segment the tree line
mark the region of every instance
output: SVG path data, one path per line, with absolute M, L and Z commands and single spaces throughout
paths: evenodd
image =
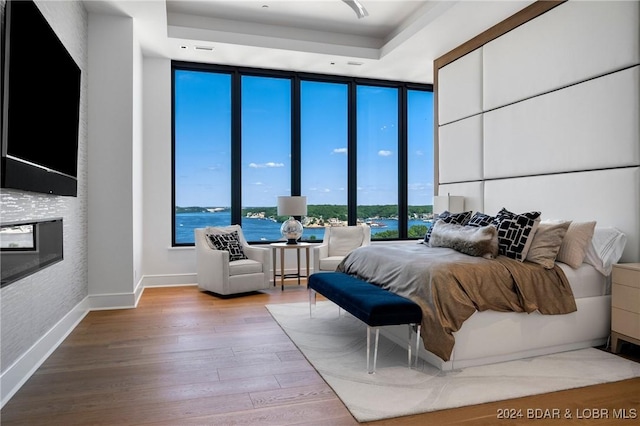
M 307 205 L 307 216 L 318 218 L 322 218 L 326 220 L 333 218 L 343 221 L 347 220 L 347 205 L 338 205 L 324 204 L 322 205 Z M 398 205 L 370 205 L 366 206 L 358 206 L 357 211 L 357 215 L 359 219 L 378 218 L 397 218 Z M 277 207 L 252 207 L 242 209 L 242 215 L 263 213 L 265 217 L 272 217 L 279 221 L 285 221 L 287 217 L 277 215 Z M 427 215 L 432 213 L 433 209 L 432 205 L 425 205 L 421 206 L 408 206 L 408 213 L 410 217 Z M 175 213 L 205 213 L 214 207 L 189 206 L 191 207 L 175 207 Z

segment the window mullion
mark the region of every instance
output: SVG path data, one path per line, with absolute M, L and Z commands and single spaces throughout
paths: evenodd
M 399 174 L 398 179 L 398 230 L 400 239 L 406 239 L 408 235 L 408 138 L 406 129 L 408 124 L 407 111 L 407 91 L 406 87 L 399 87 L 398 112 L 399 115 L 398 120 L 399 124 L 398 129 L 398 170 Z
M 355 225 L 357 220 L 357 155 L 357 85 L 354 81 L 349 83 L 348 108 L 348 123 L 347 164 L 347 174 L 348 178 L 347 189 L 347 216 L 349 225 Z
M 291 195 L 297 196 L 302 195 L 301 184 L 301 118 L 300 85 L 300 79 L 298 76 L 294 76 L 291 80 L 292 85 L 291 96 L 291 177 Z
M 241 76 L 237 71 L 232 73 L 231 132 L 231 224 L 241 224 L 242 216 L 242 118 L 242 104 L 241 99 L 242 99 Z

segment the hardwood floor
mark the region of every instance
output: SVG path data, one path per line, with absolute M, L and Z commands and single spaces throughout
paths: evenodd
M 137 425 L 141 424 L 178 425 L 198 424 L 205 425 L 358 425 L 338 398 L 273 320 L 263 305 L 271 303 L 303 302 L 307 300 L 306 287 L 289 284 L 282 293 L 279 288 L 235 298 L 221 298 L 199 291 L 195 286 L 146 289 L 137 309 L 91 312 L 3 408 L 0 413 L 1 425 Z M 608 410 L 610 419 L 573 418 L 570 424 L 634 424 L 636 420 L 613 420 L 613 410 L 632 409 L 640 416 L 640 378 L 615 383 L 370 423 L 376 425 L 466 424 L 471 425 L 520 424 L 529 423 L 558 425 L 566 421 L 555 419 L 497 419 L 498 410 L 552 409 L 556 407 L 572 410 Z M 636 347 L 624 347 L 627 356 L 640 361 Z

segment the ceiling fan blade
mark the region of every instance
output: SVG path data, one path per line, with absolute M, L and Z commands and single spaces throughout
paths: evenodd
M 341 0 L 345 3 L 351 7 L 355 12 L 358 18 L 358 19 L 363 18 L 370 15 L 369 14 L 368 12 L 360 2 L 359 0 Z

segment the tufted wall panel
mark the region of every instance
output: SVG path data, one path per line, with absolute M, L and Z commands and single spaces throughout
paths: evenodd
M 597 220 L 597 227 L 616 227 L 627 235 L 628 240 L 622 261 L 631 262 L 640 260 L 640 197 L 640 166 L 605 170 L 580 172 L 487 181 L 484 185 L 484 209 L 489 214 L 495 214 L 504 206 L 515 212 L 522 212 L 534 210 L 542 211 L 543 219 L 565 219 L 579 221 Z
M 640 61 L 640 38 L 638 34 L 638 23 L 640 19 L 640 2 L 634 1 L 615 2 L 609 1 L 590 2 L 578 1 L 569 1 L 534 19 L 483 46 L 483 107 L 485 111 L 579 82 L 636 64 Z
M 439 97 L 438 106 L 439 124 L 446 124 L 482 112 L 482 49 L 477 49 L 443 68 L 440 72 L 438 78 L 438 89 Z
M 477 161 L 483 157 L 482 130 L 482 115 L 476 115 L 468 118 L 445 125 L 440 127 L 440 148 L 439 155 L 441 163 L 446 164 L 455 164 L 455 167 L 448 167 L 441 170 L 440 177 L 440 183 L 447 183 L 474 180 L 479 180 L 483 178 L 483 165 L 482 161 Z
M 640 65 L 540 96 L 484 113 L 484 177 L 488 179 L 629 166 L 640 164 L 640 96 Z
M 502 206 L 514 211 L 541 210 L 543 219 L 596 220 L 599 226 L 615 226 L 627 234 L 628 241 L 622 261 L 640 261 L 640 78 L 640 2 L 596 2 L 566 1 L 514 25 L 511 21 L 496 38 L 495 28 L 482 35 L 486 40 L 455 52 L 460 57 L 437 68 L 439 125 L 438 131 L 439 179 L 438 194 L 465 195 L 465 208 L 495 214 Z M 478 94 L 482 107 L 478 113 Z

